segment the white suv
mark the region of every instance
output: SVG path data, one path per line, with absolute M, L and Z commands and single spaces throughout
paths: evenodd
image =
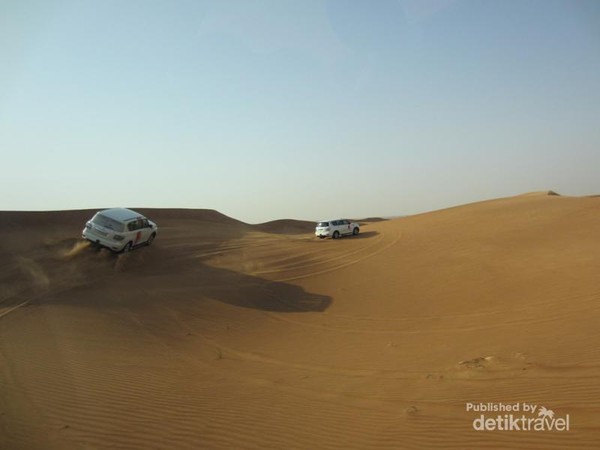
M 139 245 L 150 245 L 156 236 L 158 229 L 156 224 L 135 211 L 123 208 L 114 208 L 101 211 L 95 214 L 91 220 L 87 222 L 82 232 L 82 237 L 90 242 L 101 245 L 117 252 L 126 252 Z
M 360 230 L 359 224 L 345 219 L 339 219 L 337 220 L 322 221 L 317 224 L 315 231 L 315 235 L 321 239 L 329 236 L 336 239 L 344 235 L 357 235 Z

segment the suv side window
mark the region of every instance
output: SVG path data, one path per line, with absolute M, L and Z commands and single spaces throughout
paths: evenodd
M 339 225 L 339 221 L 332 221 L 332 223 L 334 226 L 338 226 Z
M 143 222 L 143 228 L 149 228 L 150 226 L 148 220 L 149 219 L 143 219 L 142 224 Z
M 127 229 L 130 231 L 134 231 L 138 229 L 137 225 L 137 221 L 136 220 L 129 222 L 127 225 Z

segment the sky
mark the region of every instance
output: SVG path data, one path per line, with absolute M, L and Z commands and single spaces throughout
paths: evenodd
M 309 219 L 406 215 L 482 200 L 550 189 L 566 195 L 600 194 L 600 2 L 593 0 L 301 0 L 215 0 L 211 1 L 101 0 L 0 0 L 0 210 L 47 210 L 116 207 L 159 207 L 212 208 L 251 224 L 279 218 Z

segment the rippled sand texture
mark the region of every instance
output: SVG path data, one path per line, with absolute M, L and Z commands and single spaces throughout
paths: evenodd
M 468 205 L 400 219 L 364 222 L 359 236 L 333 240 L 314 239 L 310 223 L 280 221 L 253 227 L 213 211 L 144 210 L 161 228 L 154 245 L 119 256 L 87 246 L 77 239 L 90 210 L 43 213 L 0 213 L 0 449 L 97 449 L 300 448 L 304 449 L 387 448 L 598 448 L 600 435 L 600 198 L 571 198 L 541 193 Z M 464 411 L 466 402 L 530 402 L 572 416 L 570 432 L 479 432 L 472 430 L 473 412 Z

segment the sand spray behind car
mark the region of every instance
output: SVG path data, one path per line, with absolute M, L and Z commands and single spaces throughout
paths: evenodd
M 117 255 L 105 248 L 95 248 L 88 242 L 70 239 L 54 239 L 44 243 L 17 257 L 9 257 L 6 262 L 4 272 L 0 274 L 0 317 L 4 316 L 35 301 L 44 301 L 59 293 L 70 289 L 113 276 L 120 272 L 126 271 L 131 264 L 139 265 L 143 258 L 132 256 L 128 253 Z
M 116 255 L 105 248 L 97 249 L 97 253 L 99 257 L 114 260 L 115 262 L 113 267 L 116 272 L 122 272 L 126 267 L 126 262 L 129 258 L 129 253 L 119 254 Z M 90 251 L 92 246 L 90 241 L 76 241 L 71 248 L 63 251 L 62 253 L 63 257 L 67 260 L 71 259 L 81 254 L 85 251 Z
M 73 245 L 71 249 L 66 250 L 63 252 L 63 256 L 67 259 L 69 259 L 77 255 L 82 251 L 85 249 L 89 248 L 91 243 L 88 241 L 78 241 L 73 244 Z

